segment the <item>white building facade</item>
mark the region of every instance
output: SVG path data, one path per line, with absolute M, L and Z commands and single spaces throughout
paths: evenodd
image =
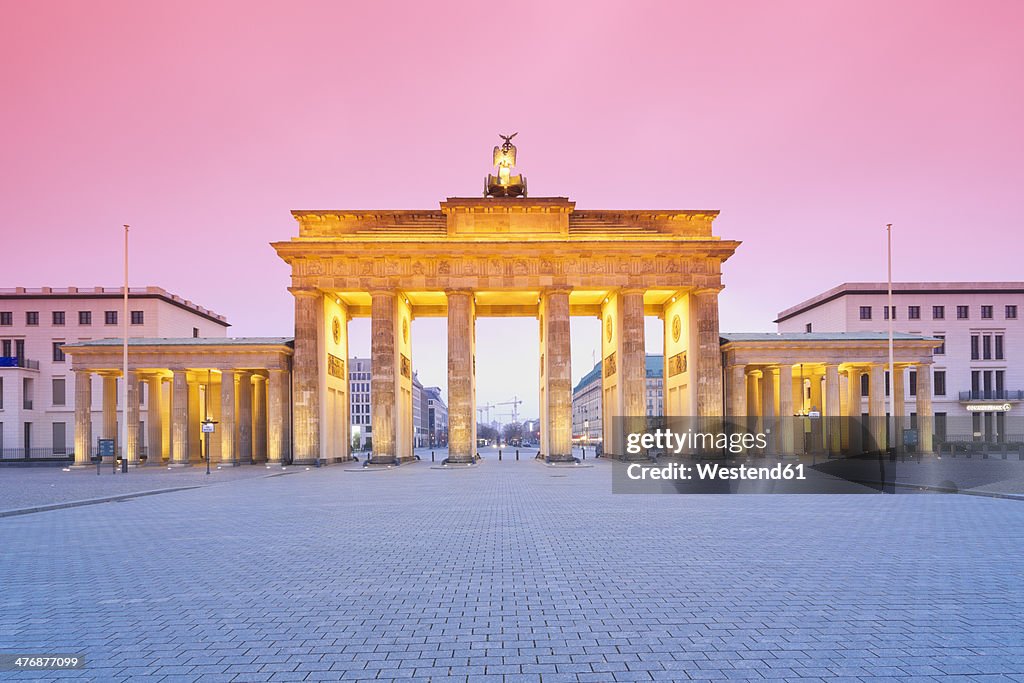
M 75 378 L 63 349 L 64 344 L 123 337 L 123 292 L 121 288 L 17 288 L 0 289 L 0 456 L 6 459 L 71 457 L 74 445 L 75 403 Z M 179 337 L 224 338 L 229 325 L 224 317 L 158 287 L 129 288 L 129 338 Z M 99 435 L 105 392 L 107 401 L 120 401 L 122 379 L 111 376 L 92 383 L 93 433 Z M 140 382 L 138 393 L 141 404 L 139 432 L 140 444 L 145 450 L 148 395 L 146 382 Z
M 349 361 L 349 374 L 351 405 L 351 422 L 352 446 L 354 450 L 366 450 L 372 436 L 372 426 L 370 417 L 371 395 L 371 359 L 365 358 L 351 357 Z
M 932 384 L 936 440 L 1024 441 L 1024 321 L 1019 317 L 1024 309 L 1024 282 L 950 283 L 916 282 L 893 284 L 893 311 L 887 310 L 887 283 L 844 283 L 781 312 L 776 321 L 779 332 L 886 332 L 891 314 L 894 331 L 934 337 L 945 342 L 933 351 Z M 911 369 L 904 384 L 907 401 L 916 401 L 916 373 Z
M 602 363 L 598 362 L 577 384 L 573 390 L 572 401 L 573 429 L 573 441 L 579 443 L 596 443 L 602 441 L 603 436 L 602 423 L 602 380 L 601 373 Z M 646 358 L 645 399 L 647 417 L 661 417 L 664 413 L 663 386 L 663 374 L 664 356 L 655 354 L 647 354 Z

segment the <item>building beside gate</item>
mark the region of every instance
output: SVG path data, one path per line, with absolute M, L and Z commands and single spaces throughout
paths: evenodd
M 120 337 L 124 330 L 122 288 L 89 287 L 43 288 L 0 288 L 0 457 L 9 459 L 65 457 L 73 452 L 79 387 L 66 353 L 68 344 Z M 129 288 L 129 331 L 138 337 L 223 338 L 229 325 L 225 317 L 158 287 Z M 103 433 L 103 416 L 98 407 L 109 401 L 120 401 L 119 371 L 91 384 L 88 400 L 96 408 L 89 417 L 93 433 Z M 160 421 L 155 409 L 160 397 L 150 392 L 156 386 L 142 381 L 135 392 L 141 405 L 137 437 L 143 453 L 150 443 L 151 425 Z M 112 431 L 117 432 L 115 415 Z
M 887 283 L 844 283 L 780 312 L 776 321 L 780 333 L 816 332 L 831 333 L 886 332 L 891 314 L 893 329 L 906 334 L 931 336 L 938 339 L 930 381 L 937 439 L 946 440 L 1024 441 L 1024 363 L 1020 362 L 1024 339 L 1024 282 L 913 282 L 893 284 L 893 311 L 887 309 Z M 902 384 L 905 400 L 915 400 L 910 392 L 923 383 L 913 367 L 897 370 L 897 395 Z M 865 386 L 862 395 L 866 405 L 868 392 Z M 919 388 L 915 399 L 921 399 Z

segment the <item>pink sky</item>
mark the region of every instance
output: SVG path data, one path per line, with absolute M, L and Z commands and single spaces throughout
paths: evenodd
M 567 195 L 586 208 L 718 208 L 717 233 L 745 243 L 726 265 L 722 330 L 770 330 L 776 312 L 841 281 L 884 279 L 884 223 L 896 225 L 896 279 L 974 280 L 1021 279 L 1022 152 L 1024 4 L 948 2 L 459 3 L 32 3 L 4 0 L 0 37 L 1 124 L 0 211 L 4 256 L 0 286 L 117 285 L 121 223 L 134 225 L 132 285 L 157 284 L 229 316 L 233 335 L 288 335 L 293 331 L 287 269 L 267 244 L 295 233 L 289 209 L 434 207 L 445 196 L 477 196 L 498 131 L 518 131 L 519 162 L 534 195 Z M 513 382 L 496 379 L 511 362 L 537 362 L 518 337 L 535 338 L 533 320 L 481 322 L 480 401 L 524 395 L 526 413 L 536 414 L 534 366 Z M 427 383 L 444 384 L 444 322 L 421 319 L 414 327 L 419 373 Z M 574 320 L 574 380 L 590 365 L 597 321 Z M 357 353 L 366 337 L 363 324 L 352 329 Z

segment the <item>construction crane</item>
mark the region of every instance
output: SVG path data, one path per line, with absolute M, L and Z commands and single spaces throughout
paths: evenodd
M 518 407 L 524 402 L 515 395 L 511 401 L 499 402 L 491 405 L 491 407 L 495 406 L 510 405 L 512 406 L 511 413 L 514 424 L 519 422 Z
M 478 417 L 478 422 L 482 422 L 485 424 L 490 424 L 490 410 L 499 406 L 512 405 L 511 414 L 513 422 L 519 423 L 518 406 L 524 402 L 515 395 L 511 401 L 484 404 L 477 407 Z M 506 416 L 506 413 L 501 414 Z
M 493 404 L 485 404 L 477 407 L 478 417 L 478 422 L 485 424 L 490 424 L 490 409 L 497 406 Z M 486 414 L 486 420 L 483 418 Z

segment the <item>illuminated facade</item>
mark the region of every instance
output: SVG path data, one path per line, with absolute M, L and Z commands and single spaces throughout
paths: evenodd
M 412 317 L 443 316 L 448 320 L 448 442 L 451 461 L 472 461 L 476 442 L 475 357 L 475 318 L 482 316 L 529 316 L 538 320 L 541 453 L 552 460 L 571 459 L 572 422 L 569 333 L 570 316 L 595 316 L 601 318 L 603 423 L 610 416 L 646 415 L 646 380 L 643 317 L 648 314 L 665 320 L 665 409 L 679 415 L 721 415 L 723 411 L 718 317 L 721 265 L 740 244 L 713 235 L 712 224 L 718 211 L 580 211 L 565 197 L 448 198 L 437 210 L 341 210 L 293 211 L 299 235 L 272 245 L 293 270 L 290 290 L 295 297 L 294 420 L 295 463 L 348 459 L 348 383 L 330 372 L 348 357 L 347 327 L 354 316 L 371 318 L 371 418 L 373 441 L 371 463 L 388 463 L 412 458 Z

